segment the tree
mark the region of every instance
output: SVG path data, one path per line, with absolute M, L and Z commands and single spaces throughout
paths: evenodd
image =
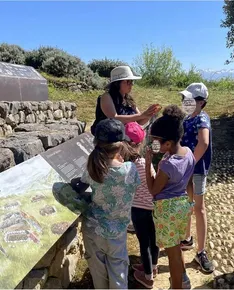
M 223 7 L 224 15 L 225 13 L 226 19 L 224 20 L 222 20 L 221 27 L 227 28 L 229 29 L 227 33 L 226 42 L 226 47 L 230 49 L 233 48 L 234 48 L 234 1 L 226 0 L 224 0 L 225 3 Z M 226 64 L 228 64 L 233 61 L 234 61 L 234 50 L 232 51 L 230 55 L 230 60 L 228 60 L 227 59 Z

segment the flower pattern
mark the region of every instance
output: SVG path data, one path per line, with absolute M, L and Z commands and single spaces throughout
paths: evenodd
M 132 202 L 138 185 L 140 184 L 140 178 L 135 164 L 131 162 L 125 162 L 121 167 L 110 167 L 108 174 L 104 177 L 104 182 L 100 184 L 92 180 L 87 171 L 85 171 L 81 179 L 81 181 L 89 184 L 92 189 L 91 197 L 92 201 L 89 205 L 88 209 L 83 214 L 87 220 L 87 226 L 94 228 L 95 233 L 105 238 L 116 238 L 126 231 L 127 227 L 130 222 L 130 215 Z

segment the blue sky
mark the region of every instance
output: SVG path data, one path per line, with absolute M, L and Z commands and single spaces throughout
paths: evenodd
M 141 53 L 144 45 L 152 43 L 157 47 L 167 46 L 172 48 L 176 57 L 182 62 L 184 68 L 188 68 L 192 62 L 200 69 L 212 69 L 216 70 L 224 68 L 231 70 L 231 66 L 224 65 L 225 60 L 229 57 L 229 51 L 225 46 L 227 30 L 220 27 L 220 23 L 224 16 L 222 8 L 223 1 L 193 1 L 135 2 L 131 1 L 107 2 L 73 2 L 21 2 L 0 2 L 0 41 L 19 45 L 26 49 L 37 48 L 41 45 L 55 46 L 80 57 L 86 63 L 95 58 L 100 59 L 105 57 L 124 60 L 131 64 L 135 57 Z

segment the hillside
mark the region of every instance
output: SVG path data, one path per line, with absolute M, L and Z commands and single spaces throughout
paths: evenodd
M 99 95 L 103 93 L 103 91 L 76 92 L 72 92 L 65 89 L 60 89 L 56 88 L 51 84 L 49 84 L 49 96 L 50 100 L 55 101 L 62 100 L 74 102 L 78 105 L 77 113 L 77 117 L 82 121 L 86 121 L 88 127 L 91 125 L 95 115 L 96 100 Z M 174 88 L 170 89 L 166 88 L 147 88 L 136 85 L 133 88 L 132 94 L 135 99 L 138 106 L 140 110 L 146 109 L 149 104 L 154 103 L 159 103 L 163 106 L 170 104 L 175 104 L 180 105 L 180 95 L 177 93 L 183 89 Z M 210 88 L 208 85 L 209 93 L 209 100 L 207 105 L 206 110 L 212 118 L 217 117 L 230 115 L 234 113 L 234 90 L 225 89 L 217 88 Z

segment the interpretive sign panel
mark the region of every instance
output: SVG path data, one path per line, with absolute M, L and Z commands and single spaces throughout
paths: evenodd
M 84 133 L 44 153 L 28 160 L 5 171 L 0 174 L 0 284 L 0 289 L 10 289 L 15 288 L 18 284 L 37 263 L 48 251 L 53 245 L 75 221 L 80 213 L 74 201 L 78 194 L 68 184 L 73 177 L 78 177 L 85 170 L 85 166 L 88 156 L 92 149 L 92 135 L 88 133 Z
M 0 101 L 43 101 L 48 100 L 48 91 L 47 80 L 38 73 L 34 68 L 27 66 L 8 63 L 0 62 Z

